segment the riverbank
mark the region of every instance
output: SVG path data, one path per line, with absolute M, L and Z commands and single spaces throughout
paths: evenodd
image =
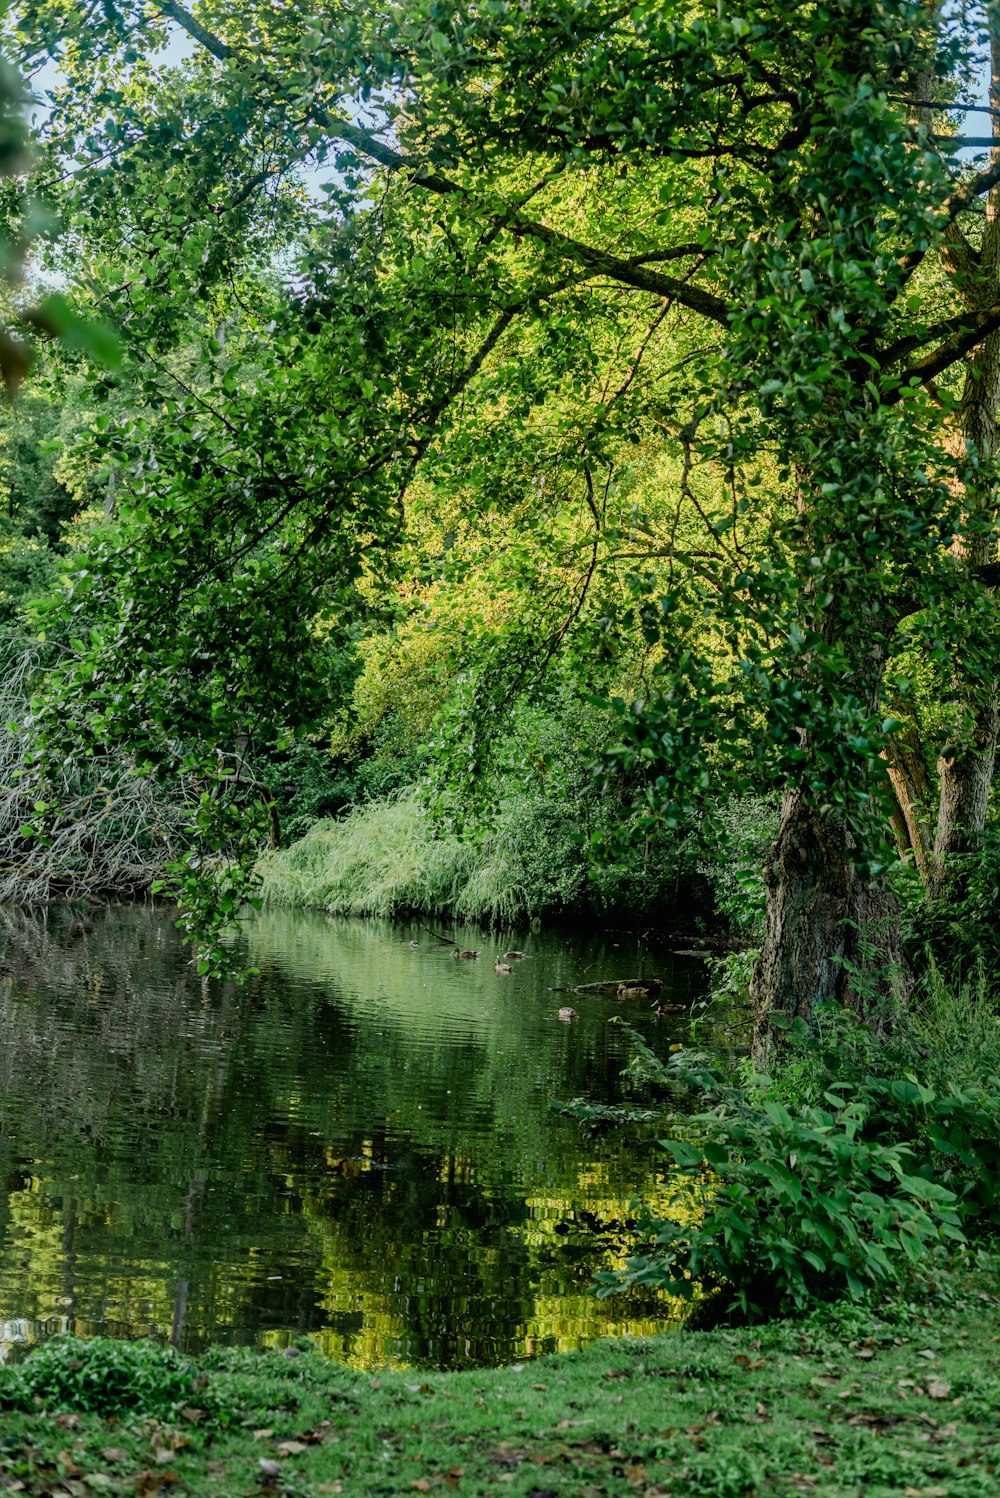
M 29 1414 L 8 1408 L 0 1418 L 0 1493 L 48 1494 L 150 1493 L 320 1495 L 504 1494 L 516 1498 L 693 1495 L 710 1498 L 803 1493 L 821 1497 L 993 1498 L 1000 1489 L 1000 1279 L 995 1265 L 926 1288 L 922 1298 L 869 1311 L 845 1306 L 800 1324 L 597 1342 L 579 1354 L 548 1357 L 492 1371 L 358 1373 L 308 1351 L 264 1352 L 218 1349 L 187 1366 L 183 1385 L 155 1353 L 134 1344 L 82 1344 L 49 1375 L 44 1409 Z M 10 1402 L 33 1360 L 0 1371 L 0 1401 Z

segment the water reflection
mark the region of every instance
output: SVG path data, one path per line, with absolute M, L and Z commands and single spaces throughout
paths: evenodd
M 152 1334 L 193 1350 L 213 1340 L 280 1343 L 306 1333 L 325 1351 L 364 1367 L 399 1361 L 452 1367 L 496 1362 L 573 1346 L 606 1332 L 649 1332 L 671 1314 L 662 1301 L 596 1301 L 587 1291 L 594 1270 L 620 1253 L 619 1233 L 630 1195 L 656 1189 L 652 1161 L 636 1139 L 584 1140 L 575 1124 L 550 1111 L 552 1096 L 618 1100 L 626 1042 L 607 1018 L 618 1006 L 597 995 L 574 995 L 577 1021 L 560 1024 L 555 985 L 656 970 L 669 978 L 675 998 L 689 997 L 703 977 L 699 963 L 650 954 L 623 936 L 619 945 L 562 934 L 527 939 L 529 957 L 508 977 L 497 975 L 487 954 L 477 963 L 454 963 L 446 948 L 415 928 L 277 912 L 262 913 L 247 932 L 248 955 L 260 973 L 243 985 L 203 983 L 189 967 L 168 913 L 126 907 L 85 915 L 55 908 L 39 917 L 0 912 L 5 951 L 0 963 L 0 1349 L 62 1329 L 129 1337 Z M 656 1024 L 641 1005 L 629 1015 L 651 1034 Z M 481 932 L 455 932 L 463 944 L 484 945 Z M 674 1037 L 660 1025 L 658 1046 Z

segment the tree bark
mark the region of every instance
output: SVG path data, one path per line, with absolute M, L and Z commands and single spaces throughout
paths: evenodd
M 936 798 L 917 724 L 911 719 L 905 731 L 891 740 L 886 753 L 887 771 L 896 802 L 896 814 L 892 817 L 894 835 L 901 860 L 911 856 L 924 881 L 930 880 L 934 854 L 933 808 Z
M 834 1004 L 851 1008 L 877 1033 L 890 1029 L 909 992 L 909 975 L 900 945 L 898 905 L 892 892 L 859 878 L 852 859 L 851 840 L 839 818 L 808 804 L 800 790 L 791 789 L 783 797 L 781 825 L 763 873 L 768 896 L 765 937 L 750 989 L 755 1011 L 754 1064 L 763 1072 L 771 1065 L 787 1023 L 801 1018 L 811 1028 L 817 1008 Z
M 995 693 L 976 709 L 970 743 L 952 757 L 941 757 L 938 762 L 939 790 L 938 814 L 929 887 L 931 898 L 939 898 L 953 891 L 953 882 L 949 875 L 949 861 L 957 856 L 974 852 L 980 846 L 985 829 L 1000 726 L 1000 714 Z

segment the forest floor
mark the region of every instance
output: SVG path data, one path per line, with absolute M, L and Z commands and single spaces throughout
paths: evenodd
M 719 1498 L 804 1494 L 819 1498 L 997 1498 L 1000 1490 L 1000 1279 L 995 1266 L 952 1276 L 918 1300 L 870 1309 L 844 1306 L 795 1324 L 600 1342 L 577 1354 L 550 1356 L 493 1371 L 360 1373 L 306 1352 L 295 1355 L 218 1349 L 202 1359 L 190 1403 L 159 1419 L 134 1413 L 112 1420 L 74 1412 L 72 1396 L 45 1413 L 0 1412 L 0 1498 L 7 1493 L 91 1498 L 95 1494 L 274 1495 L 278 1498 L 318 1495 L 503 1495 L 507 1498 L 656 1498 L 667 1494 Z M 0 1372 L 0 1400 L 14 1372 Z

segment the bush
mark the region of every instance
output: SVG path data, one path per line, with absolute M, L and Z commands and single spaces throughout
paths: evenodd
M 964 1218 L 980 1233 L 1000 1224 L 1000 1015 L 986 993 L 983 979 L 956 992 L 948 987 L 932 964 L 922 994 L 904 1024 L 892 1038 L 876 1037 L 848 1010 L 821 1010 L 812 1033 L 792 1027 L 780 1073 L 771 1079 L 756 1079 L 770 1097 L 791 1107 L 821 1104 L 832 1096 L 857 1101 L 865 1110 L 865 1138 L 873 1142 L 904 1147 L 922 1172 L 955 1192 Z
M 600 1276 L 603 1295 L 630 1286 L 654 1287 L 691 1299 L 696 1289 L 728 1300 L 724 1310 L 752 1320 L 805 1309 L 820 1300 L 861 1296 L 874 1284 L 897 1281 L 941 1242 L 965 1242 L 954 1192 L 914 1170 L 915 1163 L 907 1148 L 865 1141 L 867 1114 L 864 1100 L 831 1097 L 829 1108 L 805 1106 L 795 1114 L 772 1100 L 757 1106 L 739 1089 L 716 1085 L 716 1108 L 687 1120 L 684 1126 L 696 1139 L 668 1138 L 661 1141 L 681 1178 L 673 1196 L 677 1218 L 645 1213 L 639 1218 L 638 1235 L 647 1248 L 620 1273 Z M 683 1062 L 671 1068 L 677 1077 L 685 1075 Z
M 59 1336 L 36 1347 L 21 1366 L 4 1370 L 0 1378 L 0 1407 L 26 1409 L 64 1410 L 108 1416 L 137 1415 L 169 1415 L 184 1405 L 205 1404 L 204 1391 L 199 1390 L 195 1366 L 171 1349 L 144 1342 L 128 1343 L 99 1339 L 87 1340 Z
M 671 1158 L 675 1186 L 670 1213 L 639 1209 L 639 1252 L 621 1273 L 600 1275 L 602 1295 L 637 1284 L 692 1298 L 698 1288 L 708 1298 L 701 1319 L 723 1312 L 754 1319 L 803 1310 L 813 1302 L 864 1295 L 873 1287 L 906 1279 L 933 1248 L 965 1243 L 966 1229 L 982 1235 L 1000 1223 L 1000 1017 L 983 1002 L 977 1006 L 940 988 L 887 1047 L 844 1011 L 826 1011 L 812 1036 L 793 1027 L 781 1072 L 774 1078 L 750 1077 L 743 1086 L 733 1085 L 695 1053 L 680 1052 L 663 1064 L 635 1034 L 631 1075 L 642 1084 L 699 1096 L 712 1107 L 688 1118 L 660 1145 Z M 934 1053 L 922 1042 L 933 1035 L 941 1043 Z
M 916 965 L 929 953 L 934 967 L 946 976 L 949 983 L 956 986 L 976 981 L 977 972 L 984 971 L 992 977 L 1000 975 L 1000 934 L 995 917 L 1000 895 L 1000 824 L 991 823 L 980 847 L 975 852 L 951 857 L 947 867 L 947 884 L 940 897 L 928 901 L 923 883 L 909 866 L 901 866 L 894 879 L 902 910 L 902 938 L 906 949 Z

